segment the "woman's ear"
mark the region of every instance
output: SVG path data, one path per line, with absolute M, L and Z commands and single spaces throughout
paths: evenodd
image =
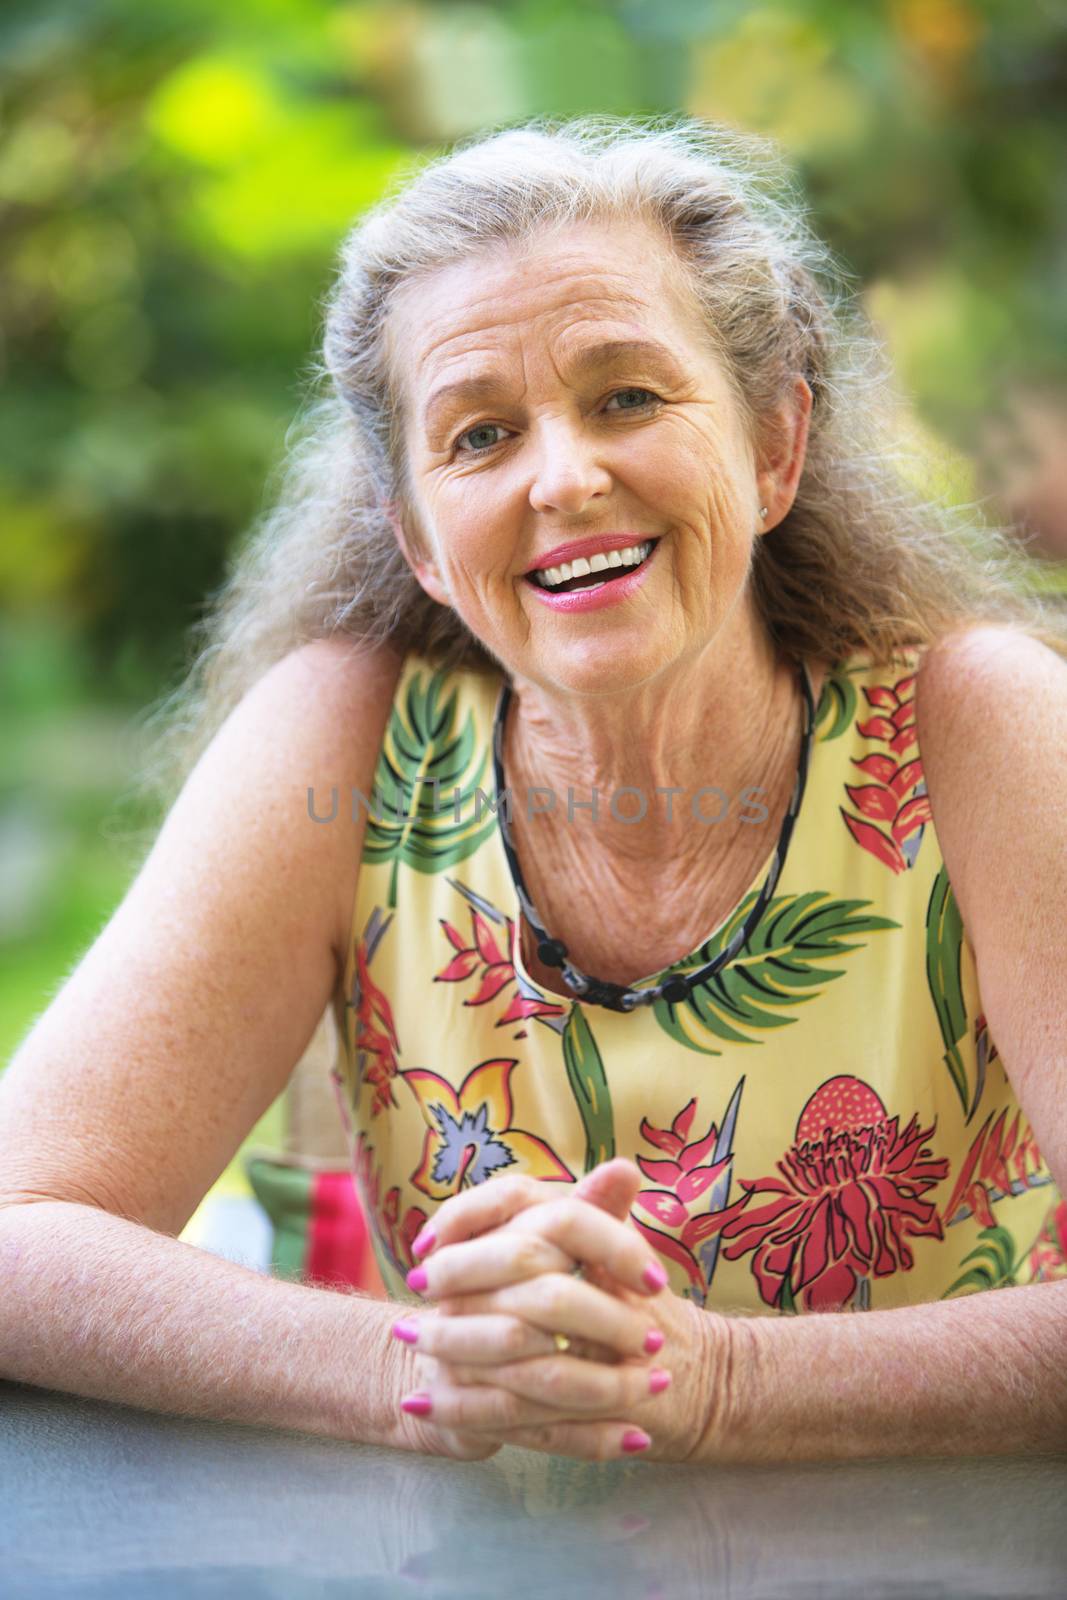
M 767 507 L 767 516 L 759 522 L 759 532 L 765 533 L 782 521 L 792 507 L 804 465 L 813 401 L 812 391 L 804 378 L 797 376 L 789 399 L 778 408 L 764 432 L 764 447 L 757 476 L 758 504 Z
M 422 588 L 438 603 L 447 606 L 451 603 L 449 594 L 441 580 L 433 559 L 423 555 L 420 546 L 421 542 L 414 534 L 408 523 L 408 518 L 402 503 L 398 501 L 389 501 L 383 506 L 404 558 Z

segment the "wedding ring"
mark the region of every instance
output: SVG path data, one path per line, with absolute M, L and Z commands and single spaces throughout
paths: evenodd
M 571 1347 L 571 1340 L 567 1335 L 556 1332 L 552 1335 L 557 1351 L 562 1353 L 568 1351 Z M 584 1277 L 584 1264 L 579 1262 L 571 1270 L 571 1276 Z

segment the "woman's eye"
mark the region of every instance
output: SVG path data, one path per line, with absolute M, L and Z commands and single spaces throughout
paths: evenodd
M 498 424 L 479 424 L 457 437 L 456 442 L 457 447 L 462 445 L 463 439 L 472 441 L 471 448 L 460 453 L 479 453 L 491 447 L 499 441 L 495 439 L 483 437 L 500 430 Z M 483 436 L 480 441 L 478 436 Z
M 655 401 L 658 397 L 648 390 L 639 388 L 631 388 L 617 392 L 609 398 L 608 405 L 613 400 L 628 401 L 638 396 L 638 404 L 623 404 L 619 409 L 628 410 L 642 409 L 649 401 Z
M 483 454 L 501 441 L 491 435 L 505 432 L 498 424 L 477 424 L 455 438 L 455 448 L 462 454 Z M 650 405 L 658 403 L 659 397 L 651 391 L 641 388 L 629 388 L 615 393 L 609 397 L 608 406 L 612 400 L 620 400 L 619 410 L 630 411 L 645 409 Z M 469 441 L 465 448 L 463 441 Z

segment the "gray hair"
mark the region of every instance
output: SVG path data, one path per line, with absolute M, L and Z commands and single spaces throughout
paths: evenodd
M 835 661 L 860 648 L 885 661 L 901 643 L 929 643 L 962 622 L 987 620 L 1021 628 L 1067 656 L 1067 627 L 1058 611 L 1026 588 L 1031 563 L 1012 534 L 987 525 L 976 507 L 950 507 L 929 488 L 928 467 L 904 441 L 891 365 L 836 260 L 808 227 L 804 201 L 769 141 L 697 119 L 589 116 L 558 122 L 543 118 L 467 140 L 442 157 L 417 161 L 347 235 L 326 304 L 322 356 L 288 454 L 276 502 L 241 548 L 225 582 L 191 633 L 191 663 L 181 684 L 152 714 L 161 727 L 144 777 L 166 805 L 235 703 L 274 662 L 304 642 L 335 634 L 422 650 L 441 667 L 495 667 L 494 660 L 456 614 L 424 593 L 399 548 L 385 507 L 407 497 L 401 407 L 389 361 L 388 320 L 393 294 L 448 264 L 567 223 L 645 221 L 673 246 L 681 272 L 697 298 L 755 443 L 761 424 L 802 373 L 815 397 L 804 468 L 793 506 L 779 526 L 755 540 L 749 582 L 770 637 L 786 653 Z

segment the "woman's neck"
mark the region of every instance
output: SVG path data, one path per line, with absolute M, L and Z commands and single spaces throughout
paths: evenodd
M 742 837 L 758 856 L 770 849 L 775 804 L 785 784 L 791 790 L 803 734 L 803 702 L 794 664 L 779 656 L 760 627 L 743 625 L 719 636 L 697 657 L 623 695 L 566 695 L 547 691 L 539 684 L 517 680 L 504 733 L 503 764 L 513 830 L 538 856 L 542 848 L 592 850 L 601 866 L 629 871 L 639 862 L 653 870 L 669 865 L 684 871 L 687 861 L 719 854 Z M 762 825 L 753 819 L 761 805 L 773 809 Z

